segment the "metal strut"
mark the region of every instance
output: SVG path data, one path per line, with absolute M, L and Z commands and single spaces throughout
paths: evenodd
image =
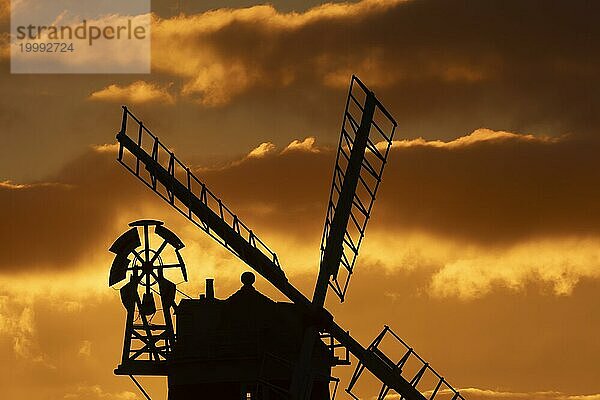
M 150 396 L 147 393 L 141 385 L 135 378 L 133 375 L 128 375 L 143 395 L 147 400 L 151 400 Z

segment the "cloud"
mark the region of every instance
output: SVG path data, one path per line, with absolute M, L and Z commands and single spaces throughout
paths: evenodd
M 394 200 L 380 206 L 384 215 L 407 229 L 424 230 L 444 236 L 497 246 L 507 243 L 514 243 L 527 238 L 543 236 L 551 237 L 574 233 L 581 235 L 598 233 L 591 219 L 595 208 L 590 199 L 597 197 L 597 189 L 589 183 L 598 179 L 592 159 L 600 144 L 594 140 L 587 141 L 573 138 L 556 142 L 538 141 L 507 140 L 491 142 L 477 142 L 468 146 L 443 147 L 429 146 L 412 146 L 392 152 L 385 180 L 393 183 L 383 189 Z
M 302 152 L 317 153 L 323 150 L 318 146 L 316 144 L 316 137 L 308 137 L 302 140 L 295 139 L 291 142 L 278 153 L 283 154 L 287 152 L 291 152 L 295 151 Z M 244 159 L 261 158 L 265 157 L 269 155 L 273 156 L 278 154 L 276 145 L 270 142 L 264 142 L 249 152 Z
M 72 392 L 65 394 L 63 398 L 67 400 L 135 400 L 138 398 L 136 394 L 132 392 L 127 391 L 115 393 L 110 393 L 106 392 L 98 385 L 91 386 L 78 386 L 76 390 Z
M 222 106 L 228 103 L 235 96 L 247 90 L 250 86 L 253 78 L 250 72 L 245 70 L 241 64 L 232 63 L 234 64 L 221 65 L 217 64 L 204 67 L 193 79 L 189 81 L 182 87 L 182 95 L 200 95 L 199 103 L 209 107 Z
M 119 148 L 119 144 L 117 143 L 112 143 L 114 144 L 109 144 L 93 145 L 92 148 L 95 151 L 101 153 L 108 153 L 117 154 Z
M 10 57 L 10 36 L 8 32 L 3 32 L 1 33 L 0 34 L 0 60 L 8 60 Z
M 590 105 L 597 103 L 600 81 L 595 75 L 600 59 L 593 50 L 600 40 L 599 29 L 592 16 L 598 12 L 598 4 L 584 1 L 546 3 L 539 0 L 503 2 L 503 15 L 500 19 L 493 3 L 482 2 L 468 8 L 459 0 L 379 1 L 365 0 L 353 3 L 326 4 L 301 13 L 281 13 L 271 6 L 259 6 L 241 9 L 225 9 L 168 19 L 157 19 L 153 28 L 154 49 L 153 66 L 156 71 L 183 78 L 182 93 L 209 107 L 261 100 L 282 104 L 291 104 L 312 115 L 311 122 L 332 124 L 331 109 L 317 106 L 344 92 L 351 74 L 356 73 L 383 98 L 386 105 L 400 115 L 402 131 L 436 136 L 488 126 L 515 131 L 545 130 L 554 133 L 592 130 L 600 121 Z M 183 39 L 189 45 L 173 48 L 172 42 Z M 454 18 L 440 18 L 444 14 Z
M 392 142 L 392 147 L 402 147 L 425 146 L 439 148 L 450 148 L 464 147 L 478 143 L 501 141 L 530 142 L 547 143 L 555 143 L 562 139 L 558 137 L 552 137 L 529 134 L 518 134 L 510 132 L 500 131 L 496 131 L 489 129 L 482 128 L 476 130 L 469 134 L 449 141 L 435 140 L 425 140 L 424 138 L 397 140 Z M 388 144 L 383 142 L 377 144 L 378 149 L 384 148 Z
M 594 165 L 599 143 L 568 136 L 556 138 L 482 129 L 448 142 L 423 140 L 393 146 L 381 191 L 360 260 L 388 268 L 424 269 L 431 273 L 431 280 L 426 289 L 433 296 L 468 299 L 479 298 L 501 287 L 523 292 L 531 282 L 541 282 L 557 295 L 570 294 L 577 283 L 586 278 L 597 279 L 600 259 L 595 199 L 599 196 L 597 188 L 589 183 L 600 180 Z M 330 178 L 322 172 L 331 170 L 333 152 L 321 148 L 319 153 L 303 152 L 286 152 L 259 159 L 249 160 L 219 171 L 203 170 L 203 175 L 215 192 L 235 202 L 231 207 L 241 216 L 250 215 L 251 224 L 258 232 L 275 231 L 317 249 Z M 310 249 L 297 260 L 311 257 Z
M 17 359 L 27 364 L 32 364 L 39 365 L 45 368 L 54 369 L 55 367 L 47 361 L 47 357 L 42 351 L 36 339 L 35 312 L 31 298 L 26 298 L 16 299 L 1 292 L 0 297 L 0 336 L 8 336 L 12 342 L 12 350 Z
M 92 386 L 81 386 L 77 387 L 75 391 L 65 394 L 63 398 L 66 400 L 135 400 L 139 397 L 135 393 L 128 391 L 113 393 L 108 392 L 104 391 L 100 385 L 94 385 Z
M 57 270 L 70 268 L 84 255 L 91 256 L 92 246 L 98 246 L 98 240 L 108 232 L 118 232 L 115 226 L 124 202 L 141 200 L 141 188 L 132 184 L 128 177 L 120 174 L 112 154 L 89 149 L 86 153 L 66 165 L 63 170 L 45 182 L 23 184 L 8 182 L 3 182 L 0 186 L 0 215 L 6 228 L 0 234 L 0 238 L 7 248 L 0 264 L 0 271 L 28 273 L 32 270 Z M 119 201 L 113 201 L 115 192 L 120 192 Z M 100 246 L 105 248 L 111 244 L 107 242 Z
M 69 188 L 69 185 L 58 183 L 49 182 L 29 183 L 24 184 L 22 183 L 15 183 L 10 180 L 0 181 L 0 189 L 15 190 L 29 189 L 47 187 L 61 187 L 66 189 Z
M 69 287 L 69 283 L 79 284 L 72 274 L 56 272 L 39 280 L 34 276 L 0 277 L 0 351 L 5 362 L 0 366 L 0 375 L 10 378 L 3 387 L 3 397 L 11 399 L 25 398 L 48 399 L 124 400 L 137 398 L 131 391 L 136 390 L 128 379 L 119 379 L 111 373 L 120 360 L 120 349 L 122 342 L 124 312 L 118 294 L 105 286 L 106 271 L 94 272 L 100 264 L 93 260 L 93 266 L 82 281 L 87 280 L 86 286 L 104 286 L 101 291 L 93 290 L 79 290 L 75 287 Z M 142 381 L 154 399 L 159 392 L 155 390 L 158 382 L 161 394 L 165 392 L 160 382 Z M 67 309 L 70 302 L 79 302 L 83 306 L 78 309 Z M 61 290 L 56 290 L 57 285 L 62 285 Z M 91 356 L 85 356 L 91 349 Z M 93 344 L 90 349 L 87 341 Z
M 10 15 L 10 0 L 0 0 L 0 21 L 3 22 L 8 19 L 9 19 Z
M 600 268 L 599 191 L 592 183 L 600 180 L 595 162 L 600 143 L 571 136 L 557 138 L 482 129 L 447 142 L 422 140 L 393 146 L 368 233 L 359 261 L 386 269 L 423 270 L 431 276 L 422 289 L 437 297 L 482 298 L 500 287 L 522 292 L 531 282 L 540 282 L 557 295 L 569 295 L 582 279 L 597 279 Z M 95 146 L 51 180 L 58 184 L 19 184 L 5 181 L 0 187 L 0 201 L 8 211 L 3 218 L 11 229 L 1 238 L 10 250 L 0 263 L 3 270 L 12 271 L 67 269 L 79 264 L 91 249 L 100 254 L 121 231 L 124 215 L 170 215 L 171 211 L 142 186 L 126 175 L 114 161 L 114 145 Z M 262 143 L 245 157 L 224 167 L 198 169 L 198 175 L 271 247 L 278 250 L 289 274 L 300 273 L 306 267 L 305 260 L 316 257 L 330 183 L 330 175 L 335 155 L 334 150 L 316 146 L 314 137 L 292 142 L 280 152 L 269 142 Z M 212 264 L 236 262 L 218 254 Z M 63 234 L 56 235 L 57 225 Z
M 153 65 L 157 70 L 187 78 L 181 93 L 188 96 L 196 96 L 201 104 L 210 107 L 226 105 L 235 98 L 257 87 L 286 87 L 298 80 L 298 76 L 306 73 L 305 69 L 313 67 L 330 57 L 320 52 L 308 56 L 306 61 L 296 65 L 297 58 L 286 55 L 285 40 L 295 41 L 306 30 L 325 23 L 342 24 L 379 15 L 402 2 L 396 1 L 366 0 L 355 3 L 327 4 L 316 7 L 302 13 L 280 13 L 272 6 L 266 5 L 240 9 L 221 9 L 200 14 L 167 19 L 158 19 L 153 28 L 154 52 Z M 174 48 L 170 45 L 175 38 L 184 38 L 191 46 Z M 326 83 L 336 82 L 336 77 L 327 71 L 322 79 Z M 245 49 L 239 48 L 233 41 L 243 41 Z M 271 65 L 274 59 L 281 60 L 281 65 Z M 347 83 L 348 74 L 342 78 Z M 230 37 L 241 34 L 246 37 Z M 259 43 L 269 43 L 266 47 Z M 277 40 L 283 36 L 283 41 Z
M 296 151 L 311 152 L 315 153 L 321 150 L 315 145 L 316 139 L 315 137 L 308 137 L 303 140 L 295 140 L 288 145 L 282 152 L 283 153 L 291 151 Z
M 496 248 L 514 244 L 526 239 L 598 235 L 598 225 L 594 219 L 598 189 L 590 183 L 599 179 L 594 159 L 600 145 L 599 141 L 574 137 L 552 138 L 486 130 L 479 130 L 473 133 L 447 142 L 435 141 L 421 141 L 408 145 L 394 146 L 389 157 L 380 194 L 375 209 L 378 216 L 388 222 L 387 227 L 397 227 L 407 232 L 424 232 L 447 238 Z M 250 160 L 223 170 L 205 170 L 202 174 L 216 189 L 216 193 L 224 193 L 244 207 L 248 200 L 257 201 L 261 199 L 274 207 L 273 220 L 293 224 L 293 207 L 320 204 L 314 211 L 323 211 L 331 176 L 322 172 L 333 170 L 334 151 L 319 147 L 319 152 L 283 152 L 277 156 Z M 290 183 L 285 190 L 275 189 L 273 183 L 282 180 L 281 171 L 285 171 Z M 314 147 L 311 140 L 303 141 L 303 148 Z M 301 224 L 308 229 L 313 229 L 313 225 Z
M 555 295 L 569 295 L 580 280 L 587 278 L 600 279 L 600 243 L 598 239 L 592 240 L 578 239 L 572 240 L 564 239 L 559 240 L 537 241 L 533 240 L 519 244 L 506 250 L 489 252 L 483 251 L 467 251 L 460 256 L 454 259 L 440 261 L 441 268 L 433 274 L 430 289 L 431 295 L 443 297 L 459 297 L 463 299 L 471 299 L 483 297 L 496 288 L 508 288 L 514 291 L 523 291 L 528 284 L 539 282 L 549 285 Z
M 161 86 L 157 83 L 141 81 L 136 81 L 126 86 L 120 86 L 116 84 L 112 84 L 101 90 L 93 92 L 88 98 L 91 100 L 136 104 L 151 103 L 173 104 L 175 101 L 174 97 L 169 93 L 169 86 Z
M 267 142 L 265 142 L 260 144 L 260 145 L 249 152 L 246 157 L 249 158 L 261 158 L 275 151 L 276 147 L 273 143 Z
M 429 234 L 407 233 L 400 226 L 395 229 L 375 218 L 369 228 L 357 262 L 357 271 L 376 267 L 392 275 L 399 272 L 424 274 L 428 278 L 419 284 L 419 290 L 426 296 L 438 299 L 459 299 L 463 301 L 479 300 L 500 291 L 513 294 L 524 293 L 533 287 L 547 295 L 559 297 L 571 296 L 581 282 L 600 279 L 600 238 L 582 238 L 528 239 L 507 247 L 493 248 L 477 245 L 471 242 Z
M 264 141 L 283 146 L 299 136 L 315 136 L 322 145 L 334 146 L 338 140 L 340 117 L 351 73 L 355 73 L 370 86 L 399 122 L 397 140 L 420 137 L 446 142 L 484 126 L 497 131 L 533 133 L 559 137 L 564 133 L 596 135 L 600 121 L 593 105 L 599 103 L 597 40 L 599 27 L 593 16 L 598 14 L 598 3 L 580 0 L 550 3 L 537 0 L 502 2 L 502 19 L 491 2 L 481 2 L 469 7 L 457 0 L 420 0 L 396 3 L 386 2 L 371 8 L 362 3 L 348 4 L 358 12 L 337 12 L 325 17 L 322 10 L 333 10 L 329 4 L 307 19 L 304 13 L 284 13 L 271 9 L 228 10 L 156 20 L 153 29 L 153 77 L 146 82 L 174 82 L 169 91 L 179 107 L 162 107 L 160 121 L 153 122 L 157 133 L 165 134 L 174 126 L 178 133 L 171 140 L 173 147 L 186 150 L 189 159 L 231 158 Z M 6 132 L 4 165 L 5 177 L 20 180 L 41 179 L 46 170 L 56 171 L 60 165 L 90 143 L 104 143 L 117 118 L 113 102 L 88 101 L 72 104 L 73 99 L 83 98 L 112 84 L 124 87 L 131 83 L 131 78 L 114 80 L 98 75 L 83 77 L 64 75 L 49 81 L 42 76 L 14 77 L 7 79 L 0 120 Z M 66 111 L 73 109 L 99 123 L 84 127 L 88 133 L 81 136 L 82 125 Z M 25 148 L 24 142 L 31 132 L 53 132 Z M 21 103 L 39 109 L 40 118 L 29 118 Z M 56 142 L 71 143 L 55 149 L 52 156 L 45 154 L 47 147 Z M 199 79 L 201 92 L 194 89 L 181 95 L 186 85 L 195 85 Z M 197 106 L 203 101 L 221 104 L 218 108 Z M 18 167 L 25 156 L 29 168 Z M 74 95 L 61 96 L 67 86 Z M 201 147 L 198 143 L 198 132 L 204 132 Z M 158 103 L 141 104 L 139 111 Z M 474 71 L 476 79 L 466 73 L 457 71 Z M 29 148 L 26 156 L 18 149 Z M 173 47 L 179 41 L 187 45 Z

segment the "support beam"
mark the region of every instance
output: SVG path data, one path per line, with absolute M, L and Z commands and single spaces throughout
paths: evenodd
M 151 400 L 150 396 L 147 393 L 141 385 L 135 378 L 133 375 L 129 375 L 129 376 L 134 383 L 147 400 Z

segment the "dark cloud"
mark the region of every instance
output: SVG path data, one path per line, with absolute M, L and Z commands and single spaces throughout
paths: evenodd
M 16 272 L 44 268 L 62 269 L 70 267 L 83 257 L 97 253 L 95 246 L 107 247 L 111 243 L 98 243 L 99 239 L 114 228 L 115 220 L 123 209 L 134 207 L 143 196 L 142 188 L 135 184 L 118 169 L 112 153 L 95 151 L 90 150 L 77 159 L 67 164 L 61 172 L 55 176 L 48 177 L 50 184 L 43 183 L 20 186 L 11 184 L 0 185 L 0 216 L 3 228 L 0 232 L 3 254 L 0 268 Z
M 486 131 L 491 139 L 470 142 L 477 134 L 450 142 L 401 142 L 392 150 L 374 215 L 376 227 L 393 232 L 425 232 L 441 238 L 494 247 L 514 244 L 531 239 L 562 237 L 587 237 L 600 235 L 599 207 L 600 201 L 600 176 L 595 165 L 600 146 L 599 141 L 568 137 L 556 140 Z M 160 205 L 150 192 L 123 171 L 115 162 L 113 152 L 94 150 L 72 162 L 50 181 L 60 185 L 36 185 L 20 188 L 0 187 L 0 198 L 4 227 L 0 239 L 8 251 L 0 264 L 11 269 L 34 265 L 64 265 L 79 258 L 97 244 L 96 240 L 115 228 L 115 218 L 125 213 L 143 216 L 144 204 Z M 246 223 L 258 232 L 277 232 L 277 236 L 301 238 L 317 243 L 321 233 L 334 159 L 333 149 L 319 149 L 319 152 L 300 150 L 283 152 L 273 151 L 259 158 L 248 158 L 224 168 L 203 170 L 198 174 Z
M 347 13 L 337 13 L 335 6 L 323 8 L 320 13 L 290 16 L 259 8 L 240 13 L 234 10 L 220 14 L 222 26 L 206 33 L 201 22 L 209 16 L 197 16 L 162 29 L 157 34 L 158 48 L 169 43 L 168 38 L 185 35 L 191 48 L 209 49 L 210 58 L 182 61 L 156 61 L 157 68 L 178 74 L 192 65 L 197 66 L 198 76 L 191 75 L 187 83 L 198 96 L 210 102 L 215 89 L 240 102 L 246 97 L 268 103 L 271 96 L 276 103 L 293 105 L 333 132 L 336 124 L 333 99 L 342 92 L 350 74 L 355 71 L 378 91 L 396 115 L 405 134 L 444 137 L 484 126 L 519 131 L 539 130 L 553 132 L 594 130 L 598 122 L 595 111 L 599 82 L 596 72 L 600 59 L 594 50 L 600 43 L 600 31 L 594 17 L 600 10 L 596 3 L 587 1 L 547 2 L 539 0 L 519 1 L 458 1 L 421 0 L 393 3 L 365 2 L 348 8 Z M 212 74 L 211 66 L 225 69 L 235 66 L 228 75 Z M 188 25 L 197 22 L 197 31 Z M 178 25 L 185 28 L 183 32 L 176 30 Z
M 186 14 L 193 14 L 221 8 L 233 8 L 250 7 L 257 4 L 252 0 L 205 0 L 201 2 L 180 1 L 177 5 L 167 2 L 156 2 L 152 3 L 152 11 L 164 18 L 175 16 L 180 12 Z M 319 0 L 278 0 L 268 2 L 279 10 L 284 11 L 302 11 L 321 4 Z M 335 1 L 330 1 L 330 3 L 343 2 L 343 0 L 337 0 Z
M 566 138 L 554 143 L 513 140 L 503 140 L 450 149 L 421 146 L 410 147 L 396 152 L 391 160 L 384 193 L 388 201 L 382 205 L 384 215 L 404 228 L 431 231 L 446 237 L 461 237 L 469 241 L 489 243 L 509 243 L 540 236 L 598 235 L 599 231 L 598 210 L 596 199 L 600 198 L 600 175 L 594 165 L 600 142 Z
M 172 137 L 171 145 L 198 162 L 233 157 L 259 141 L 271 141 L 282 146 L 298 136 L 316 135 L 322 143 L 336 143 L 349 74 L 356 73 L 375 90 L 399 122 L 399 136 L 450 139 L 481 127 L 518 132 L 596 134 L 598 125 L 599 61 L 599 29 L 596 20 L 599 3 L 587 1 L 464 1 L 418 0 L 404 2 L 367 2 L 362 5 L 326 6 L 311 14 L 283 14 L 265 7 L 252 11 L 228 10 L 218 15 L 223 24 L 210 31 L 207 15 L 192 15 L 178 21 L 163 21 L 154 28 L 153 74 L 143 80 L 163 86 L 173 83 L 173 94 L 196 82 L 202 89 L 226 95 L 224 103 L 216 107 L 201 104 L 206 94 L 197 88 L 177 97 L 176 107 L 151 104 L 136 107 L 137 113 L 160 116 L 151 121 L 158 135 Z M 5 95 L 0 100 L 5 155 L 0 161 L 3 179 L 36 180 L 58 169 L 90 143 L 104 143 L 112 139 L 118 124 L 119 105 L 86 101 L 91 94 L 114 84 L 124 87 L 141 78 L 134 75 L 54 76 L 10 75 L 7 58 L 0 63 L 0 77 Z M 185 40 L 186 46 L 172 46 Z
M 392 149 L 374 216 L 379 226 L 394 231 L 428 232 L 443 237 L 492 246 L 511 244 L 530 238 L 598 235 L 600 224 L 597 218 L 600 195 L 600 175 L 595 165 L 600 146 L 598 141 L 567 137 L 557 140 L 535 139 L 526 141 L 522 135 L 461 145 L 452 145 L 458 140 L 440 145 L 414 143 Z M 333 153 L 329 151 L 318 153 L 298 152 L 252 160 L 221 171 L 206 172 L 205 177 L 226 198 L 231 198 L 239 208 L 246 208 L 251 216 L 254 203 L 272 206 L 273 213 L 256 224 L 277 225 L 282 229 L 286 226 L 304 235 L 308 232 L 320 233 L 333 165 Z

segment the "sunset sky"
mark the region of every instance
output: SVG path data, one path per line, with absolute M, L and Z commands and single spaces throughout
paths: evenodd
M 9 51 L 10 1 L 0 0 L 0 310 L 0 398 L 10 400 L 130 400 L 142 398 L 129 379 L 112 375 L 120 359 L 125 313 L 117 292 L 107 286 L 111 255 L 106 249 L 136 218 L 160 219 L 183 239 L 190 282 L 178 288 L 194 296 L 203 291 L 205 277 L 215 277 L 216 297 L 227 297 L 237 289 L 244 265 L 158 199 L 116 163 L 115 135 L 120 126 L 121 104 L 125 104 L 210 186 L 277 253 L 288 278 L 307 295 L 311 295 L 318 268 L 319 248 L 347 87 L 353 72 L 370 87 L 398 122 L 396 138 L 345 304 L 330 296 L 327 304 L 337 320 L 366 346 L 387 323 L 468 399 L 599 400 L 600 396 L 600 105 L 600 2 L 577 0 L 364 0 L 356 2 L 273 0 L 267 6 L 251 1 L 181 1 L 181 10 L 174 10 L 175 1 L 152 1 L 152 74 L 10 75 Z M 155 400 L 166 399 L 166 378 L 142 378 Z M 273 299 L 285 300 L 260 278 L 256 286 Z M 335 374 L 346 378 L 353 368 L 339 367 Z M 378 394 L 376 387 L 364 399 Z

